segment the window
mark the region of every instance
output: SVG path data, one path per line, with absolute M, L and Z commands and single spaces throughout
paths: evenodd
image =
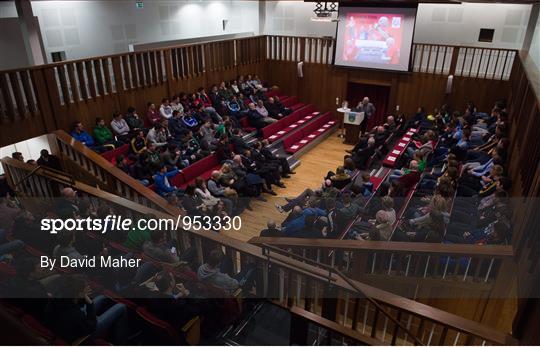
M 65 51 L 60 51 L 58 52 L 53 52 L 51 53 L 51 57 L 53 62 L 60 62 L 66 60 L 66 55 Z
M 481 28 L 479 34 L 478 42 L 492 42 L 493 40 L 494 33 L 494 29 L 491 29 Z

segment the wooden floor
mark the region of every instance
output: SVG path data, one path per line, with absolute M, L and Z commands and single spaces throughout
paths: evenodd
M 307 188 L 317 188 L 322 185 L 324 177 L 329 170 L 335 171 L 336 167 L 343 164 L 343 158 L 346 149 L 350 149 L 353 147 L 342 143 L 342 139 L 337 137 L 337 131 L 301 157 L 300 156 L 301 164 L 295 169 L 296 174 L 291 176 L 291 178 L 282 180 L 286 187 L 282 189 L 275 187 L 274 191 L 279 195 L 275 196 L 264 194 L 262 195 L 269 201 L 265 202 L 252 200 L 253 211 L 246 211 L 241 215 L 242 221 L 242 227 L 240 231 L 221 231 L 222 234 L 244 241 L 259 235 L 261 230 L 265 228 L 268 220 L 273 219 L 279 224 L 283 221 L 287 214 L 280 214 L 275 207 L 275 203 L 282 204 L 286 202 L 284 198 L 296 196 Z

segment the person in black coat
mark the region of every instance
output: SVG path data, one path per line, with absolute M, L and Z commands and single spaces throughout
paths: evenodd
M 367 169 L 366 166 L 368 163 L 369 159 L 375 152 L 375 139 L 370 137 L 365 148 L 361 149 L 354 153 L 351 157 L 354 162 L 357 169 Z
M 251 148 L 243 138 L 240 132 L 240 129 L 236 128 L 235 127 L 232 131 L 231 142 L 235 147 L 234 147 L 236 152 L 238 153 L 242 153 L 246 150 L 252 149 Z
M 260 237 L 281 237 L 283 236 L 281 230 L 278 229 L 275 221 L 271 220 L 270 219 L 267 223 L 267 228 L 262 230 L 260 234 Z
M 254 149 L 258 150 L 268 161 L 278 163 L 281 169 L 281 173 L 283 178 L 289 178 L 291 174 L 295 174 L 295 172 L 291 169 L 289 164 L 287 158 L 276 155 L 268 148 L 269 142 L 265 138 L 262 142 L 258 142 L 254 145 Z
M 49 154 L 48 150 L 44 149 L 42 149 L 40 153 L 40 157 L 37 161 L 38 165 L 47 167 L 60 171 L 62 171 L 62 167 L 60 159 L 56 156 L 51 154 Z
M 226 134 L 222 134 L 216 148 L 216 154 L 219 162 L 222 163 L 225 161 L 233 159 L 234 153 L 232 150 L 230 145 L 228 136 Z
M 284 116 L 290 115 L 293 111 L 293 110 L 284 106 L 279 99 L 278 95 L 273 98 L 274 99 L 274 103 L 276 104 L 278 108 L 280 113 Z
M 264 105 L 268 112 L 270 117 L 278 119 L 282 118 L 285 116 L 281 111 L 281 105 L 275 102 L 274 98 L 270 97 L 266 103 Z
M 255 157 L 250 150 L 246 150 L 242 157 L 242 161 L 244 165 L 248 170 L 248 172 L 255 174 L 263 178 L 266 182 L 268 190 L 272 189 L 271 184 L 275 185 L 282 188 L 285 188 L 285 186 L 280 180 L 280 175 L 279 171 L 276 166 L 271 165 L 266 163 L 263 156 Z

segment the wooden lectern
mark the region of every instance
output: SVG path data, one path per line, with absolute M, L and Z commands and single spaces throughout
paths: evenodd
M 345 139 L 344 143 L 354 145 L 358 142 L 360 131 L 360 125 L 364 119 L 365 115 L 364 112 L 355 112 L 350 109 L 346 108 L 338 108 L 336 112 L 343 113 L 343 123 L 345 130 Z

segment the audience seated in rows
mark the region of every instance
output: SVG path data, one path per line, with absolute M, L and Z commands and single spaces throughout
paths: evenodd
M 347 237 L 359 240 L 471 243 L 508 243 L 511 228 L 507 200 L 510 181 L 504 175 L 504 166 L 509 144 L 505 134 L 507 119 L 504 103 L 500 102 L 494 107 L 490 115 L 478 113 L 472 104 L 468 104 L 463 116 L 458 112 L 450 113 L 449 108 L 446 104 L 431 117 L 421 107 L 415 116 L 406 125 L 420 127 L 420 132 L 414 135 L 402 158 L 404 162 L 403 168 L 392 170 L 373 196 L 369 173 L 365 172 L 358 175 L 361 179 L 349 180 L 355 169 L 371 169 L 365 166 L 378 148 L 385 145 L 389 134 L 396 130 L 394 118 L 388 117 L 385 125 L 373 127 L 345 157 L 344 165 L 336 169 L 336 174 L 329 172 L 321 188 L 313 190 L 309 188 L 283 205 L 275 204 L 278 211 L 289 214 L 279 227 L 272 220 L 260 236 L 329 237 L 338 237 L 344 232 L 348 233 Z M 472 139 L 474 130 L 476 138 Z

